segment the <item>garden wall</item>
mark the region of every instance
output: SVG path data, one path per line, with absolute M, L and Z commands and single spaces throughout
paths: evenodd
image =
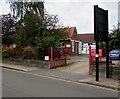
M 2 61 L 6 63 L 8 63 L 15 64 L 28 66 L 33 67 L 38 67 L 42 68 L 49 69 L 50 67 L 49 61 L 33 60 L 24 59 L 20 59 L 8 58 L 7 58 L 3 58 Z
M 119 77 L 120 73 L 120 66 L 118 65 L 109 65 L 109 72 L 110 78 L 117 79 L 119 79 L 120 81 L 120 75 Z M 106 76 L 106 64 L 99 64 L 99 73 L 101 78 L 107 77 Z M 95 75 L 96 71 L 96 64 L 92 64 L 91 67 L 91 75 Z

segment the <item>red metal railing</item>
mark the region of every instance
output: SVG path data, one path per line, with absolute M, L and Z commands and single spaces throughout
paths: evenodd
M 57 50 L 53 49 L 53 47 L 52 47 L 50 48 L 49 49 L 50 64 L 50 69 L 61 66 L 66 66 L 67 62 L 66 64 L 66 54 L 65 50 Z

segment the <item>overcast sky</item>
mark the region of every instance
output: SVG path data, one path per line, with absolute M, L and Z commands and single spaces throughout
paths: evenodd
M 77 29 L 78 34 L 87 33 L 93 33 L 94 31 L 94 5 L 97 5 L 102 8 L 106 10 L 108 10 L 109 24 L 109 30 L 113 28 L 113 25 L 116 25 L 118 22 L 118 1 L 120 0 L 45 0 L 45 9 L 51 14 L 55 15 L 57 14 L 61 24 L 63 24 L 65 26 L 76 27 Z M 6 0 L 1 0 L 0 3 L 0 15 L 5 14 L 11 13 L 10 12 L 9 4 L 4 1 Z

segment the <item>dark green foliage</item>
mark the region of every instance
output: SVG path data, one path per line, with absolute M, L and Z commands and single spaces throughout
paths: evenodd
M 104 42 L 99 42 L 99 48 L 101 49 L 105 49 L 106 47 L 106 43 Z
M 16 21 L 11 14 L 5 14 L 7 15 L 2 15 L 1 22 L 2 20 L 2 44 L 8 45 L 8 46 L 12 43 L 13 43 L 11 38 L 11 34 L 12 36 L 16 31 Z
M 109 35 L 109 44 L 110 48 L 114 49 L 115 48 L 120 48 L 120 26 L 119 28 L 120 25 L 120 24 L 116 26 L 115 25 L 112 31 L 111 29 L 111 33 Z
M 5 58 L 13 57 L 14 53 L 14 49 L 12 48 L 6 48 L 2 50 L 2 57 Z
M 52 46 L 53 47 L 56 49 L 61 49 L 59 47 L 60 43 L 61 42 L 57 39 L 51 36 L 42 38 L 40 37 L 36 38 L 37 42 L 38 56 L 39 57 L 44 58 L 45 55 L 48 55 L 48 48 Z
M 120 25 L 116 25 L 118 26 L 114 26 L 114 28 L 113 28 L 108 36 L 109 38 L 109 48 L 112 49 L 119 48 L 120 50 L 120 28 L 119 27 Z M 106 48 L 106 43 L 104 42 L 99 42 L 99 47 L 103 49 Z
M 42 27 L 41 22 L 41 20 L 39 16 L 35 14 L 34 14 L 31 12 L 27 12 L 25 16 L 24 15 L 24 20 L 20 20 L 17 27 L 18 27 L 18 30 L 16 34 L 12 37 L 14 41 L 17 45 L 19 47 L 24 47 L 31 46 L 35 45 L 35 38 L 41 30 L 42 33 L 41 25 Z

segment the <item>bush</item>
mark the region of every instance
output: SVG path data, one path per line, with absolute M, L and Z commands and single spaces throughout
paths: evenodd
M 24 47 L 26 48 L 22 48 L 16 49 L 15 53 L 16 55 L 15 59 L 16 58 L 23 59 L 36 59 L 37 58 L 36 55 L 36 48 L 34 47 Z
M 14 49 L 12 48 L 4 48 L 2 51 L 2 57 L 5 58 L 9 58 L 14 56 Z
M 11 48 L 4 48 L 2 51 L 2 57 L 5 58 L 11 58 L 24 59 L 39 59 L 38 55 L 38 51 L 37 51 L 36 47 L 26 47 L 24 48 L 19 48 L 15 49 Z
M 15 50 L 15 58 L 21 59 L 25 58 L 23 56 L 23 48 L 19 48 Z
M 32 47 L 25 47 L 27 48 L 23 48 L 23 53 L 22 54 L 24 59 L 33 59 L 37 58 L 36 55 L 36 48 Z

